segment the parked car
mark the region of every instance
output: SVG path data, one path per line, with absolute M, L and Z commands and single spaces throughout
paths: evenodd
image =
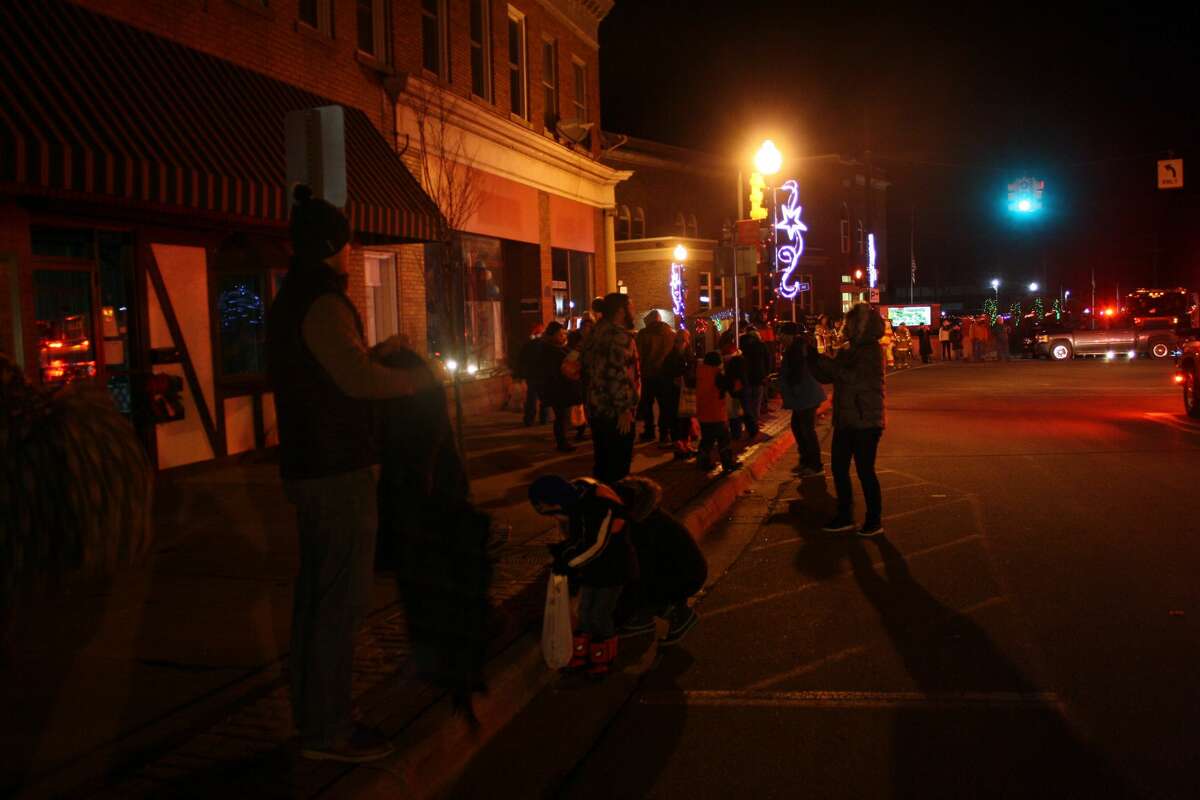
M 1037 355 L 1060 361 L 1068 360 L 1077 356 L 1112 356 L 1149 357 L 1157 359 L 1165 359 L 1178 349 L 1179 338 L 1171 328 L 1149 328 L 1124 326 L 1120 327 L 1040 333 L 1036 338 Z
M 1178 359 L 1175 380 L 1181 385 L 1185 412 L 1193 418 L 1200 418 L 1200 400 L 1197 395 L 1200 390 L 1200 337 L 1200 331 L 1193 331 L 1191 337 L 1181 343 L 1181 351 Z

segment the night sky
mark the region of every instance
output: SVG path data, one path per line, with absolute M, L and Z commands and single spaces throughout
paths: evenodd
M 1094 266 L 1099 292 L 1153 282 L 1156 238 L 1158 283 L 1200 284 L 1200 196 L 1192 190 L 1200 177 L 1200 160 L 1185 163 L 1185 190 L 1165 194 L 1155 189 L 1155 160 L 1171 150 L 1186 160 L 1198 138 L 1200 11 L 1167 11 L 1167 4 L 1092 6 L 1089 16 L 1041 6 L 967 4 L 958 11 L 911 10 L 908 3 L 876 8 L 861 4 L 737 3 L 670 0 L 620 0 L 601 28 L 604 128 L 746 159 L 763 136 L 776 137 L 786 155 L 861 154 L 868 146 L 891 180 L 889 219 L 893 282 L 905 286 L 910 208 L 915 214 L 919 284 L 970 284 L 998 275 L 1014 284 L 1035 279 L 1084 290 Z M 1047 181 L 1046 210 L 1035 220 L 1015 220 L 1006 210 L 1006 184 L 1025 174 Z

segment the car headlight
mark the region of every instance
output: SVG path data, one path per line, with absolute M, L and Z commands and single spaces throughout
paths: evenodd
M 1049 341 L 1049 335 L 1036 335 L 1036 341 L 1041 343 L 1045 343 Z

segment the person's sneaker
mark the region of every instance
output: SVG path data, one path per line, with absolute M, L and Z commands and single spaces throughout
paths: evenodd
M 668 628 L 667 634 L 660 640 L 660 644 L 666 646 L 677 644 L 695 625 L 698 620 L 698 616 L 694 609 L 684 604 L 674 608 L 667 614 Z
M 824 471 L 823 468 L 809 467 L 802 467 L 795 471 L 797 475 L 801 478 L 815 477 L 824 475 Z
M 325 746 L 314 746 L 302 747 L 301 758 L 318 761 L 334 761 L 346 763 L 365 763 L 379 760 L 392 754 L 394 748 L 386 737 L 375 729 L 356 724 L 351 734 L 344 740 Z
M 836 533 L 854 530 L 856 526 L 853 520 L 848 516 L 838 514 L 821 528 L 825 532 Z
M 865 522 L 863 526 L 856 532 L 859 537 L 870 538 L 884 534 L 884 529 L 881 522 L 875 521 L 873 522 Z
M 638 614 L 629 620 L 618 629 L 618 636 L 623 639 L 630 638 L 653 632 L 656 627 L 656 621 L 654 615 L 642 615 Z

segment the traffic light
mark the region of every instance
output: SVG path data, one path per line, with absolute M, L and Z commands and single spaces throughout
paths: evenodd
M 861 268 L 856 268 L 853 273 L 854 283 L 859 286 L 863 286 L 864 272 Z

